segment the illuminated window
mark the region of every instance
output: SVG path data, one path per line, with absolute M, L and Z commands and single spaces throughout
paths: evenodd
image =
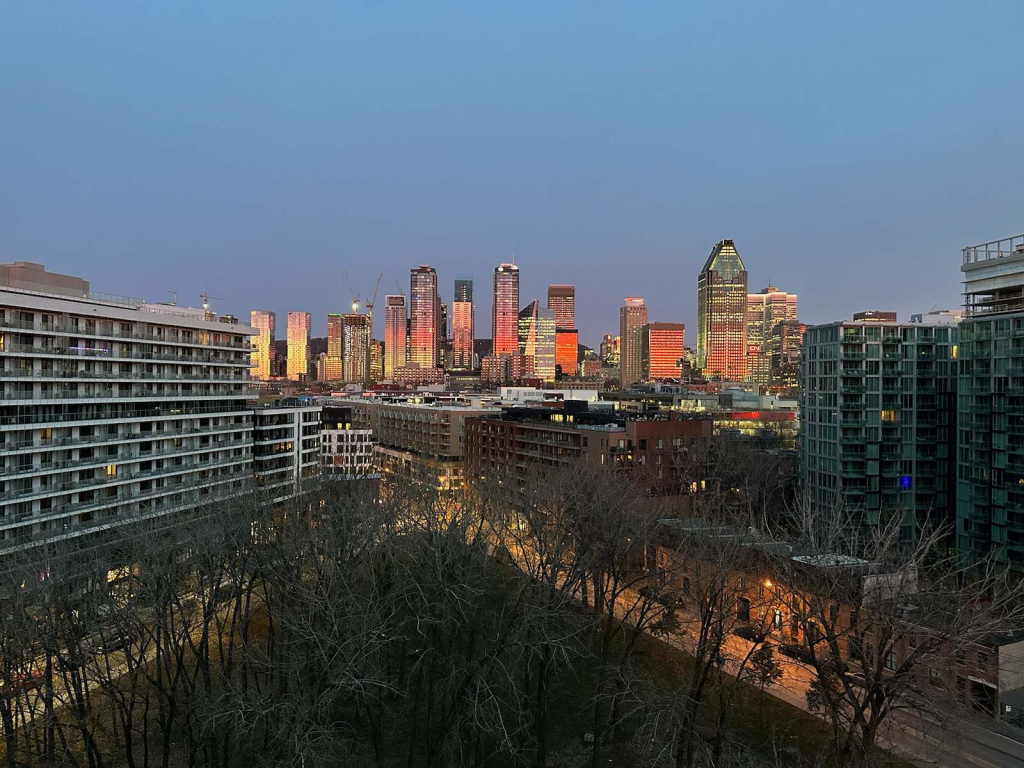
M 115 478 L 117 475 L 117 466 L 114 464 L 110 464 L 105 467 L 106 473 L 107 478 Z
M 894 422 L 898 420 L 898 413 L 894 410 L 881 410 L 881 420 L 884 422 Z

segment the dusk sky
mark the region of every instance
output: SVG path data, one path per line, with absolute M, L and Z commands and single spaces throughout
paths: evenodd
M 281 339 L 287 310 L 312 311 L 315 335 L 325 335 L 327 311 L 346 311 L 351 299 L 342 269 L 364 296 L 382 271 L 380 295 L 408 289 L 410 268 L 425 262 L 436 267 L 445 302 L 458 275 L 475 278 L 477 337 L 489 337 L 493 266 L 514 256 L 522 271 L 522 304 L 544 296 L 548 282 L 575 282 L 582 342 L 592 346 L 616 328 L 623 296 L 645 296 L 652 320 L 686 322 L 688 346 L 696 345 L 696 276 L 715 241 L 733 238 L 749 270 L 752 293 L 771 283 L 799 294 L 799 318 L 811 324 L 844 318 L 865 307 L 912 313 L 960 304 L 960 247 L 1024 231 L 1024 2 L 660 3 L 6 3 L 0 6 L 0 261 L 28 260 L 87 278 L 96 290 L 137 296 L 197 305 L 202 290 L 221 298 L 213 308 L 246 317 L 256 307 L 278 312 Z

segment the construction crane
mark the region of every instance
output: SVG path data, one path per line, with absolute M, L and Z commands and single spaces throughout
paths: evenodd
M 359 294 L 354 289 L 346 269 L 343 269 L 343 274 L 353 297 L 352 300 L 352 311 L 353 313 L 357 312 L 360 300 Z
M 378 293 L 380 285 L 383 276 L 381 272 L 378 277 L 375 286 L 371 299 L 366 302 L 365 305 L 370 315 L 372 315 L 372 309 L 375 303 Z
M 207 293 L 208 292 L 204 292 L 198 295 L 203 299 L 203 308 L 207 311 L 209 308 L 209 302 L 212 300 L 223 300 L 219 297 L 212 296 Z

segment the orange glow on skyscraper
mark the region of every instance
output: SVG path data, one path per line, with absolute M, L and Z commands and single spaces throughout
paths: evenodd
M 440 304 L 437 292 L 437 273 L 430 265 L 422 265 L 410 271 L 410 345 L 408 366 L 415 368 L 433 368 L 438 366 L 440 320 Z
M 707 378 L 741 381 L 746 377 L 747 350 L 746 345 L 747 309 L 747 270 L 732 240 L 723 240 L 714 246 L 698 278 L 698 322 L 697 363 Z
M 517 354 L 519 350 L 518 328 L 519 324 L 519 294 L 520 282 L 519 269 L 515 264 L 503 263 L 494 269 L 494 292 L 492 310 L 492 355 L 497 356 Z

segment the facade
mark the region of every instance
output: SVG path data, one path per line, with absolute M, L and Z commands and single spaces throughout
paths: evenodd
M 556 324 L 556 329 L 571 331 L 576 329 L 575 316 L 575 286 L 567 284 L 553 284 L 548 286 L 547 307 L 555 312 Z
M 522 370 L 518 379 L 523 375 L 532 375 L 546 382 L 555 381 L 555 321 L 555 314 L 553 310 L 540 308 L 538 300 L 534 300 L 520 312 L 518 332 L 519 338 L 519 353 L 529 360 L 529 370 Z
M 199 505 L 236 494 L 251 481 L 253 414 L 248 406 L 251 327 L 220 322 L 208 311 L 89 293 L 86 281 L 37 269 L 3 269 L 19 265 L 0 265 L 0 454 L 0 548 L 66 540 L 141 519 L 187 513 Z
M 398 295 L 386 295 L 385 300 L 385 327 L 383 373 L 384 379 L 392 379 L 396 369 L 407 367 L 407 338 L 408 324 L 406 298 L 402 293 Z
M 613 336 L 606 333 L 599 347 L 599 355 L 603 364 L 608 367 L 615 368 L 619 367 L 620 356 L 621 336 Z
M 642 380 L 643 376 L 642 347 L 642 329 L 648 322 L 648 313 L 642 297 L 626 297 L 624 305 L 620 309 L 620 334 L 621 344 L 619 361 L 620 365 L 620 387 L 625 388 Z
M 772 329 L 767 342 L 767 352 L 769 367 L 768 386 L 774 390 L 795 390 L 799 384 L 799 358 L 806 326 L 794 318 L 777 323 Z
M 555 357 L 555 366 L 560 368 L 562 376 L 572 376 L 577 374 L 579 354 L 578 331 L 557 328 L 558 321 L 556 312 Z
M 367 383 L 369 379 L 369 358 L 371 338 L 371 316 L 357 313 L 347 313 L 343 315 L 342 358 L 342 380 L 346 383 Z
M 697 361 L 706 378 L 740 381 L 746 379 L 747 345 L 746 337 L 747 323 L 747 273 L 746 268 L 732 240 L 723 240 L 714 246 L 698 278 L 698 318 Z
M 303 380 L 308 376 L 309 366 L 309 346 L 311 322 L 311 315 L 307 312 L 297 312 L 293 311 L 288 313 L 287 344 L 287 378 L 296 381 Z
M 641 352 L 643 381 L 655 381 L 668 378 L 681 378 L 681 361 L 683 357 L 685 345 L 685 325 L 681 323 L 649 323 L 641 328 Z
M 373 450 L 372 430 L 368 429 L 358 429 L 353 426 L 351 408 L 347 406 L 324 405 L 321 419 L 321 468 L 323 475 L 329 479 L 351 479 L 364 478 L 373 474 L 372 454 Z
M 473 282 L 469 279 L 456 279 L 452 304 L 452 367 L 459 370 L 470 370 L 474 368 L 474 321 Z
M 865 524 L 876 525 L 896 515 L 903 516 L 905 535 L 910 540 L 917 523 L 952 523 L 955 509 L 956 436 L 955 415 L 957 384 L 956 360 L 958 339 L 956 327 L 867 320 L 807 327 L 800 366 L 802 434 L 800 456 L 800 482 L 811 503 L 824 514 L 838 502 L 862 513 Z
M 764 386 L 771 384 L 771 356 L 769 344 L 773 330 L 778 323 L 785 321 L 795 321 L 797 317 L 797 295 L 788 293 L 772 286 L 768 286 L 757 294 L 747 294 L 747 327 L 746 332 L 747 376 L 749 381 Z
M 677 419 L 674 414 L 658 419 L 588 411 L 585 403 L 580 402 L 561 408 L 526 407 L 506 408 L 501 414 L 468 419 L 465 428 L 466 463 L 471 476 L 481 479 L 511 475 L 522 480 L 582 462 L 628 473 L 641 482 L 650 493 L 667 493 L 673 490 L 677 481 L 675 468 L 683 451 L 696 442 L 709 439 L 712 433 L 711 421 L 701 419 Z
M 342 368 L 343 362 L 343 329 L 344 321 L 342 313 L 329 313 L 327 325 L 328 329 L 327 344 L 327 350 L 322 381 L 340 381 L 343 374 Z
M 997 562 L 1019 572 L 1024 570 L 1024 235 L 963 248 L 964 317 L 959 327 L 960 387 L 959 391 L 958 436 L 957 542 L 960 552 L 972 558 L 994 557 Z
M 436 368 L 439 362 L 440 306 L 437 290 L 437 278 L 436 271 L 428 265 L 422 265 L 410 271 L 410 308 L 409 357 L 407 365 L 414 368 Z
M 321 406 L 298 407 L 280 403 L 257 406 L 254 410 L 253 429 L 252 469 L 256 486 L 271 504 L 284 501 L 298 494 L 303 481 L 315 477 L 319 472 L 320 452 L 320 428 Z
M 272 377 L 272 368 L 275 357 L 274 343 L 276 318 L 275 313 L 265 310 L 252 310 L 251 315 L 251 327 L 256 330 L 251 340 L 251 379 L 267 381 Z
M 519 309 L 519 268 L 514 264 L 503 263 L 494 269 L 492 316 L 492 355 L 499 357 L 516 354 L 519 350 L 518 333 Z
M 369 350 L 369 372 L 368 377 L 370 382 L 377 382 L 383 380 L 383 345 L 381 341 L 377 339 L 371 339 Z
M 444 491 L 456 491 L 463 488 L 465 477 L 464 425 L 468 417 L 497 414 L 497 409 L 433 403 L 362 400 L 352 402 L 352 423 L 357 429 L 371 429 L 374 439 L 374 462 L 386 485 L 411 481 Z

